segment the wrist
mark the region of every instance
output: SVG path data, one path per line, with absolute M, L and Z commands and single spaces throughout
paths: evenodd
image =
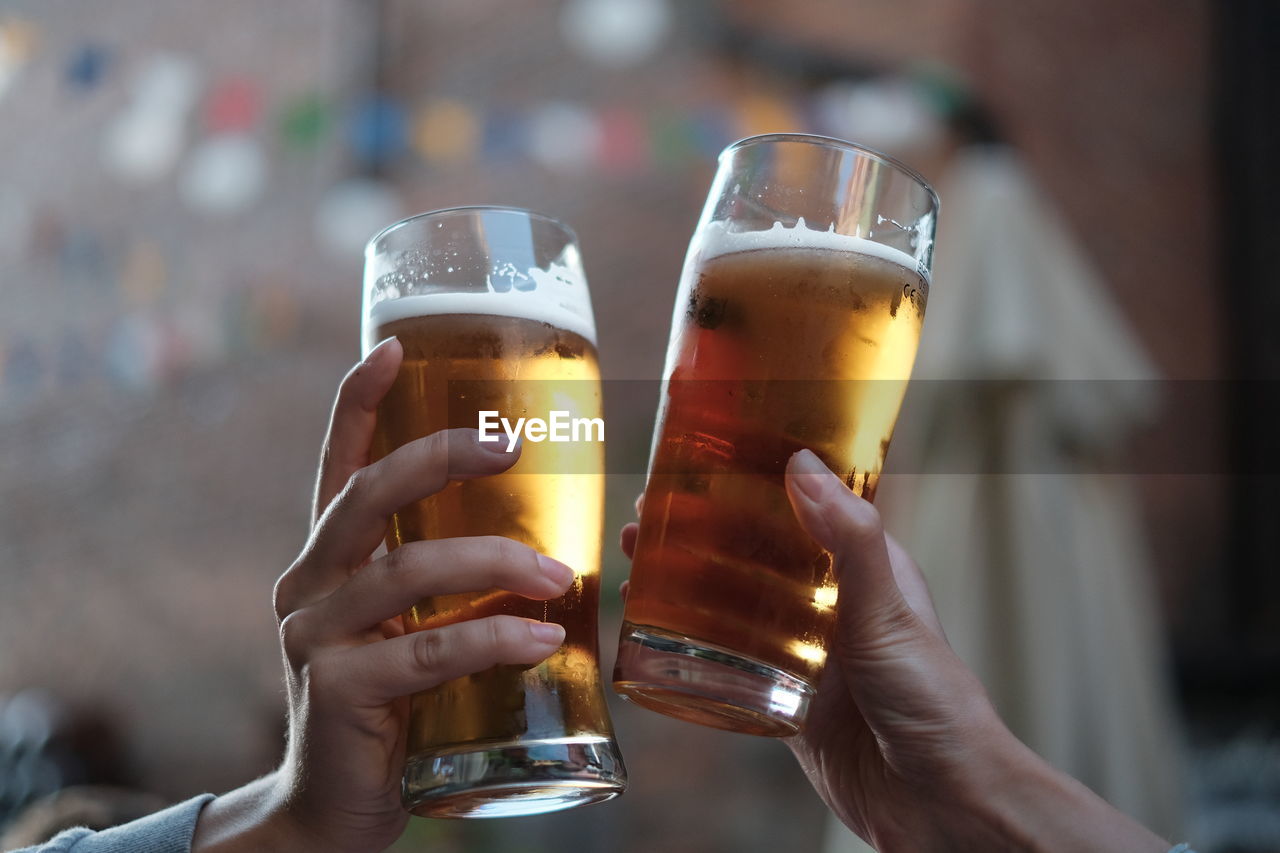
M 1101 849 L 1121 853 L 1167 853 L 1171 845 L 1112 806 L 1074 778 L 1054 768 L 1009 733 L 1000 748 L 994 752 L 968 792 L 969 804 L 985 838 L 990 840 L 989 850 L 1028 851 L 1032 853 L 1092 853 Z
M 993 712 L 985 722 L 969 732 L 951 763 L 951 772 L 938 773 L 925 789 L 917 788 L 910 798 L 915 802 L 909 814 L 882 812 L 872 831 L 876 848 L 884 853 L 982 851 L 986 853 L 1093 853 L 1103 850 L 1119 853 L 1168 853 L 1171 845 L 1103 800 L 1078 781 L 1055 769 L 1012 735 Z
M 253 782 L 217 797 L 205 805 L 198 819 L 192 839 L 191 853 L 246 853 L 250 851 L 267 851 L 317 849 L 287 808 L 287 796 L 279 782 L 278 774 L 274 772 Z

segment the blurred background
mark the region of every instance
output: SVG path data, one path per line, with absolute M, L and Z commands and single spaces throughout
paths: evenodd
M 0 28 L 0 831 L 41 796 L 86 783 L 146 792 L 161 802 L 234 787 L 275 765 L 282 741 L 282 689 L 269 590 L 305 539 L 316 456 L 337 382 L 357 356 L 361 246 L 378 228 L 413 212 L 479 202 L 531 207 L 573 223 L 582 241 L 607 380 L 658 379 L 680 264 L 722 146 L 755 132 L 808 131 L 850 138 L 899 154 L 934 180 L 942 198 L 939 250 L 920 366 L 921 388 L 970 388 L 965 393 L 912 393 L 882 487 L 884 512 L 931 575 L 945 624 L 1020 736 L 1136 816 L 1208 853 L 1280 850 L 1280 495 L 1275 434 L 1278 292 L 1264 252 L 1274 234 L 1280 125 L 1265 108 L 1279 73 L 1280 15 L 1264 1 L 794 0 L 786 4 L 716 0 L 298 0 L 95 4 L 84 0 L 3 0 Z M 736 851 L 858 849 L 836 828 L 781 744 L 701 730 L 614 702 L 615 722 L 633 781 L 621 801 L 564 815 L 481 823 L 415 821 L 397 849 Z M 609 397 L 610 543 L 643 481 L 656 393 Z M 625 560 L 606 550 L 603 666 L 610 671 Z M 1038 452 L 989 467 L 980 450 L 1009 429 L 1034 430 Z M 1015 507 L 1070 507 L 1029 518 Z

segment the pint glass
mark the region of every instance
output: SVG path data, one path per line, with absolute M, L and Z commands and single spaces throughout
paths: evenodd
M 517 464 L 500 475 L 449 484 L 442 492 L 396 512 L 386 539 L 389 550 L 414 540 L 490 535 L 515 539 L 572 567 L 578 576 L 564 597 L 544 603 L 499 590 L 424 599 L 403 616 L 406 630 L 416 631 L 497 613 L 559 623 L 567 630 L 564 645 L 546 661 L 532 666 L 500 665 L 412 696 L 402 794 L 407 809 L 429 817 L 491 817 L 536 814 L 609 799 L 623 791 L 625 774 L 605 704 L 598 666 L 597 609 L 603 511 L 603 426 L 593 313 L 574 235 L 557 221 L 520 209 L 474 207 L 422 214 L 391 226 L 373 238 L 366 249 L 362 336 L 365 352 L 389 335 L 398 337 L 405 356 L 395 383 L 378 408 L 373 456 L 380 458 L 399 446 L 442 429 L 481 427 L 481 420 L 561 417 L 600 425 L 598 432 L 567 441 L 524 441 Z M 511 440 L 496 429 L 489 434 L 508 447 Z
M 858 494 L 872 499 L 913 363 L 927 298 L 937 198 L 922 177 L 884 155 L 836 139 L 780 133 L 746 139 L 726 148 L 688 252 L 676 299 L 661 399 L 614 679 L 615 690 L 635 703 L 692 722 L 752 734 L 786 737 L 799 731 L 827 654 L 838 593 L 831 558 L 798 526 L 784 489 L 784 469 L 795 451 L 810 448 Z

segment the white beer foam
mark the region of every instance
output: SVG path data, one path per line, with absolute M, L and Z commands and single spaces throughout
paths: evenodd
M 701 256 L 704 260 L 728 254 L 767 249 L 794 248 L 827 250 L 852 253 L 874 257 L 894 263 L 920 275 L 928 281 L 929 277 L 913 257 L 902 251 L 869 239 L 836 233 L 833 226 L 828 230 L 818 230 L 807 227 L 803 218 L 799 218 L 794 227 L 788 228 L 776 221 L 770 229 L 754 231 L 730 231 L 726 223 L 719 221 L 710 223 L 701 230 L 699 243 Z
M 461 291 L 411 295 L 380 301 L 371 308 L 366 319 L 365 346 L 366 351 L 378 342 L 372 338 L 384 324 L 410 318 L 451 314 L 489 315 L 526 319 L 544 323 L 579 335 L 596 345 L 596 332 L 586 280 L 573 269 L 553 263 L 547 270 L 532 268 L 519 278 L 534 282 L 529 289 L 517 289 L 507 280 L 508 290 L 495 290 L 491 280 L 486 291 Z

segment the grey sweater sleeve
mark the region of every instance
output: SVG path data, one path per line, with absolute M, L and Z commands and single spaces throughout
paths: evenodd
M 66 830 L 45 844 L 21 849 L 12 853 L 188 853 L 197 819 L 203 806 L 213 798 L 213 794 L 204 794 L 129 823 L 99 832 L 83 828 Z

